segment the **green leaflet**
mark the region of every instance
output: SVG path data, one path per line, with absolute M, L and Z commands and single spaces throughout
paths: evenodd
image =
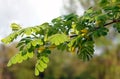
M 43 43 L 41 39 L 35 39 L 31 41 L 31 44 L 34 46 L 39 45 L 43 45 Z
M 110 0 L 99 0 L 100 7 L 101 6 L 103 7 L 110 3 Z
M 34 53 L 32 52 L 28 52 L 27 54 L 28 58 L 32 58 L 34 55 Z
M 101 14 L 95 17 L 95 19 L 96 21 L 103 24 L 103 26 L 107 18 L 107 15 L 105 14 Z
M 35 75 L 38 76 L 39 75 L 39 71 L 36 67 L 35 69 Z
M 12 31 L 17 31 L 21 29 L 20 25 L 16 24 L 17 23 L 12 23 L 11 25 Z
M 32 29 L 30 28 L 26 28 L 24 32 L 26 35 L 31 35 L 32 31 Z
M 44 56 L 42 58 L 43 62 L 48 63 L 49 62 L 49 58 Z
M 43 72 L 44 70 L 44 68 L 39 64 L 36 66 L 39 71 L 39 72 Z
M 11 25 L 12 29 L 14 29 L 14 32 L 9 35 L 1 40 L 3 43 L 8 44 L 10 43 L 19 36 L 21 35 L 21 37 L 25 35 L 26 34 L 27 35 L 31 35 L 33 33 L 37 33 L 41 31 L 40 29 L 44 26 L 46 25 L 46 23 L 39 26 L 31 27 L 26 28 L 22 29 L 21 28 L 18 24 L 14 23 L 12 24 Z
M 44 30 L 48 28 L 50 26 L 49 23 L 44 23 L 41 25 L 39 26 Z
M 106 28 L 102 27 L 100 29 L 96 29 L 94 32 L 93 30 L 93 34 L 92 34 L 94 38 L 96 38 L 102 36 L 106 36 L 109 30 Z
M 39 72 L 43 72 L 45 68 L 46 70 L 47 66 L 47 65 L 49 61 L 49 58 L 46 56 L 40 56 L 38 60 L 37 61 L 36 65 L 35 66 L 35 75 L 38 76 L 39 74 Z
M 42 61 L 40 61 L 40 63 L 41 67 L 45 69 L 46 67 L 47 69 L 47 64 Z
M 16 40 L 16 37 L 21 33 L 16 31 L 15 32 L 10 34 L 10 35 L 6 37 L 1 40 L 3 43 L 8 44 L 14 40 L 15 38 Z
M 21 62 L 20 57 L 21 59 L 20 54 L 21 53 L 18 53 L 10 59 L 7 65 L 8 67 L 12 65 L 13 64 L 15 64 L 19 62 L 20 60 Z
M 10 59 L 7 65 L 8 67 L 12 65 L 12 64 L 21 63 L 25 60 L 29 59 L 27 58 L 32 58 L 34 54 L 32 53 L 34 52 L 27 52 L 26 54 L 22 55 L 22 52 L 20 52 L 18 53 Z
M 81 46 L 81 50 L 78 50 L 78 57 L 84 60 L 85 61 L 89 60 L 93 57 L 94 51 L 94 42 L 92 41 L 88 41 L 84 42 Z
M 69 37 L 67 35 L 63 34 L 57 34 L 53 35 L 49 37 L 48 38 L 48 39 L 52 44 L 59 45 L 62 43 L 63 43 L 67 41 L 69 41 Z
M 90 39 L 92 37 L 89 37 L 82 39 L 84 38 L 80 35 L 78 36 L 77 37 L 73 39 L 68 43 L 69 51 L 75 53 L 75 51 L 77 51 L 77 54 L 79 58 L 85 61 L 89 60 L 93 57 L 94 51 L 94 43 L 92 39 Z M 88 39 L 86 38 L 90 38 Z M 77 48 L 78 49 L 76 49 L 76 48 Z

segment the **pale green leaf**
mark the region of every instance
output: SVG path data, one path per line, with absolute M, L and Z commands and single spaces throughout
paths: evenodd
M 38 76 L 39 74 L 39 72 L 37 68 L 35 68 L 35 75 Z
M 39 63 L 40 64 L 42 68 L 47 68 L 47 64 L 45 63 L 41 60 Z
M 22 58 L 23 60 L 27 60 L 28 59 L 28 55 L 26 54 L 27 55 L 23 55 Z
M 26 46 L 27 49 L 30 49 L 31 47 L 31 43 L 28 43 Z
M 31 42 L 33 46 L 36 46 L 38 44 L 39 45 L 43 45 L 43 43 L 41 39 L 35 39 Z
M 38 70 L 41 72 L 45 71 L 44 70 L 44 69 L 41 65 L 37 65 Z
M 42 60 L 46 63 L 50 62 L 49 61 L 49 58 L 44 56 L 43 55 Z
M 15 23 L 12 23 L 11 25 L 12 31 L 16 31 L 20 29 L 21 29 L 20 25 Z
M 9 61 L 7 65 L 9 68 L 12 64 L 11 61 Z
M 26 28 L 25 30 L 25 34 L 28 35 L 30 35 L 32 32 L 31 28 Z
M 33 52 L 27 52 L 27 56 L 30 58 L 32 58 L 34 54 Z
M 69 40 L 69 37 L 67 35 L 63 34 L 57 34 L 53 35 L 49 37 L 48 38 L 49 41 L 53 44 L 58 45 L 65 42 Z

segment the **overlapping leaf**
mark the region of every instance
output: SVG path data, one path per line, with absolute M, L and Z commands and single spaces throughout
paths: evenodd
M 92 41 L 87 41 L 82 44 L 80 49 L 78 49 L 78 54 L 79 58 L 83 59 L 84 61 L 89 60 L 93 57 L 94 51 L 94 42 Z
M 47 65 L 49 61 L 49 58 L 46 56 L 41 56 L 37 61 L 37 62 L 35 66 L 35 75 L 38 76 L 40 72 L 43 72 L 45 68 L 46 70 L 47 66 Z
M 19 53 L 18 53 L 10 59 L 7 65 L 7 66 L 11 66 L 13 64 L 19 63 L 24 62 L 22 61 L 29 59 L 27 58 L 32 58 L 34 54 L 32 53 L 34 52 L 28 52 L 25 54 L 24 55 L 21 53 L 24 53 L 20 51 Z
M 63 34 L 57 34 L 53 35 L 49 37 L 48 38 L 48 39 L 52 44 L 59 45 L 62 43 L 63 43 L 67 41 L 69 41 L 69 37 L 67 35 Z

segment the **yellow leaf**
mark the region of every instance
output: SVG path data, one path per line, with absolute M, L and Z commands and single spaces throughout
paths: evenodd
M 44 46 L 40 46 L 38 49 L 38 52 L 40 53 L 46 48 Z
M 80 31 L 83 33 L 87 33 L 88 31 L 88 29 L 84 29 Z
M 75 30 L 76 25 L 74 22 L 72 25 L 73 30 L 74 28 Z
M 75 54 L 75 47 L 72 47 L 69 49 L 72 54 Z
M 57 45 L 53 45 L 49 46 L 49 50 L 50 48 L 51 50 L 55 48 L 56 46 Z
M 80 35 L 84 36 L 86 34 L 84 33 Z
M 81 33 L 81 35 L 84 36 L 88 33 L 88 29 L 85 29 L 81 30 L 82 35 Z

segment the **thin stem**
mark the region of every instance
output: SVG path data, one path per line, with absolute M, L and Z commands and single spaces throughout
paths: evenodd
M 120 22 L 120 20 L 113 20 L 113 21 L 108 23 L 103 26 L 105 26 L 115 23 Z
M 30 35 L 32 35 L 36 38 L 38 38 L 36 35 L 32 34 Z
M 106 26 L 111 25 L 111 24 L 120 22 L 120 19 L 116 20 L 114 20 L 111 22 L 104 24 L 104 26 Z M 77 34 L 73 34 L 75 35 L 71 35 L 70 38 L 78 36 Z M 99 29 L 101 27 L 98 27 L 94 29 Z

